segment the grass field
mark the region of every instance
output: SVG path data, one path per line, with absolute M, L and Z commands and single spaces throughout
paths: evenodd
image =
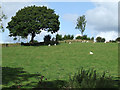
M 49 46 L 51 47 L 45 46 L 27 46 L 7 47 L 3 47 L 2 50 L 2 58 L 3 76 L 3 87 L 6 86 L 11 86 L 18 77 L 21 72 L 19 71 L 25 71 L 23 72 L 28 73 L 32 75 L 38 73 L 36 72 L 40 72 L 48 81 L 61 80 L 65 80 L 65 81 L 69 80 L 69 75 L 72 75 L 77 72 L 80 67 L 84 67 L 86 69 L 93 68 L 98 71 L 97 72 L 97 73 L 101 73 L 104 71 L 108 71 L 111 76 L 117 77 L 118 75 L 118 44 L 116 43 L 76 43 L 78 42 L 70 44 L 66 43 L 61 43 L 60 45 L 54 46 Z M 32 77 L 28 80 L 24 80 L 26 81 L 22 83 L 25 84 L 27 84 L 25 83 L 36 81 L 36 79 L 31 76 Z M 91 52 L 92 50 L 94 54 L 93 55 L 89 55 L 90 50 Z M 17 75 L 14 73 L 18 73 Z

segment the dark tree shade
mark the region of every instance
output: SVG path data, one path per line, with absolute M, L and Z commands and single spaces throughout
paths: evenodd
M 33 42 L 35 36 L 41 32 L 41 30 L 43 30 L 53 33 L 57 32 L 59 30 L 59 26 L 60 24 L 59 19 L 58 21 L 59 16 L 55 14 L 54 10 L 50 9 L 46 8 L 48 7 L 42 6 L 44 7 L 36 6 L 27 6 L 29 7 L 24 7 L 24 8 L 18 11 L 14 17 L 12 17 L 12 19 L 8 24 L 7 28 L 9 29 L 10 33 L 9 37 L 10 36 L 15 36 L 13 37 L 20 36 L 23 38 L 27 38 L 28 34 L 29 35 L 33 36 L 31 38 L 31 42 Z

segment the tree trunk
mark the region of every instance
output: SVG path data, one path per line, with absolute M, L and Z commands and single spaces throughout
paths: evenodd
M 31 41 L 29 42 L 33 43 L 35 35 L 35 32 L 32 33 Z

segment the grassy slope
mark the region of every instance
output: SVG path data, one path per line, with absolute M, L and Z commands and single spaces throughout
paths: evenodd
M 64 43 L 57 46 L 52 46 L 50 47 L 46 46 L 32 47 L 34 46 L 26 47 L 28 46 L 16 47 L 12 47 L 2 48 L 2 66 L 5 67 L 5 66 L 10 67 L 23 67 L 25 71 L 26 71 L 30 73 L 42 72 L 40 73 L 50 80 L 54 80 L 56 79 L 63 80 L 68 80 L 68 76 L 69 74 L 73 74 L 78 71 L 76 70 L 81 67 L 88 68 L 93 68 L 93 67 L 100 73 L 107 70 L 109 71 L 111 75 L 116 76 L 118 75 L 118 44 L 112 43 L 106 43 L 108 44 L 100 43 L 72 43 L 71 45 Z M 89 55 L 89 51 L 91 51 L 91 49 L 94 53 L 94 55 Z

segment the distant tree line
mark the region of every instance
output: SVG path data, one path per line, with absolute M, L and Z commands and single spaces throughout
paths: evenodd
M 74 39 L 74 35 L 71 35 L 67 34 L 69 35 L 64 35 L 63 38 L 61 34 L 57 34 L 56 37 L 57 42 L 58 41 L 67 40 L 73 40 Z
M 115 43 L 116 42 L 120 42 L 120 37 L 119 37 L 114 40 L 109 40 L 109 42 Z
M 96 42 L 105 42 L 106 41 L 105 38 L 103 38 L 99 36 L 99 37 L 96 38 Z M 116 42 L 120 42 L 120 37 L 119 37 L 114 40 L 109 40 L 109 42 L 115 43 Z
M 62 35 L 58 34 L 57 33 L 56 38 L 58 41 L 67 40 L 73 40 L 74 39 L 74 35 L 68 35 L 70 34 L 66 35 L 65 34 L 62 38 Z M 94 40 L 94 37 L 90 38 L 91 37 L 87 37 L 87 35 L 82 35 L 84 36 L 77 36 L 75 39 L 88 40 Z
M 96 42 L 105 42 L 105 38 L 103 38 L 99 36 L 99 37 L 96 38 Z
M 91 38 L 86 35 L 82 35 L 84 36 L 77 36 L 76 39 L 87 40 L 92 40 L 93 42 L 94 38 L 94 37 Z

